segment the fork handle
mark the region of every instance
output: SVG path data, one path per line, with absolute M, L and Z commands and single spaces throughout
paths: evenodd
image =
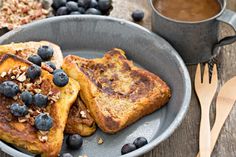
M 210 137 L 211 137 L 210 132 L 210 125 L 209 114 L 210 106 L 208 105 L 204 105 L 203 103 L 201 111 L 200 132 L 199 133 L 200 137 L 199 142 L 199 147 L 200 157 L 210 157 L 211 152 Z

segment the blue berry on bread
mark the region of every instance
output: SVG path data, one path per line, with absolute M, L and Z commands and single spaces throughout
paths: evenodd
M 33 104 L 37 106 L 38 107 L 46 107 L 48 103 L 48 96 L 38 93 L 34 95 L 33 100 Z
M 47 61 L 51 59 L 54 53 L 54 50 L 49 46 L 45 45 L 38 48 L 38 55 L 45 61 Z
M 9 98 L 12 98 L 17 95 L 20 90 L 19 91 L 19 87 L 15 82 L 11 81 L 6 81 L 0 84 L 0 93 Z
M 41 66 L 42 60 L 42 58 L 38 55 L 31 55 L 28 59 L 29 61 L 39 66 Z
M 54 72 L 53 75 L 53 81 L 55 85 L 59 87 L 63 87 L 68 84 L 69 80 L 69 78 L 65 72 L 63 71 L 59 71 L 58 69 L 58 72 Z
M 21 93 L 20 96 L 21 100 L 26 104 L 24 105 L 30 106 L 28 105 L 32 104 L 33 100 L 33 96 L 30 92 L 26 91 L 25 91 Z
M 35 125 L 36 129 L 43 131 L 48 131 L 52 128 L 53 124 L 53 121 L 49 114 L 45 113 L 40 113 L 39 115 L 35 117 Z
M 25 105 L 20 105 L 17 103 L 13 103 L 10 107 L 10 111 L 14 116 L 18 117 L 25 116 L 28 112 L 28 107 Z
M 29 79 L 34 80 L 40 77 L 41 73 L 41 68 L 39 66 L 35 65 L 31 65 L 27 70 L 26 74 L 27 78 L 31 78 Z

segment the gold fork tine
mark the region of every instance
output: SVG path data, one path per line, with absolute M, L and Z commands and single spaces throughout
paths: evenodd
M 199 84 L 201 84 L 201 68 L 199 63 L 197 66 L 195 77 L 195 86 Z
M 218 75 L 217 68 L 216 64 L 214 64 L 212 74 L 211 83 L 214 83 L 218 81 Z
M 210 81 L 209 76 L 209 69 L 208 64 L 205 64 L 204 72 L 203 77 L 203 83 L 209 83 L 209 79 Z

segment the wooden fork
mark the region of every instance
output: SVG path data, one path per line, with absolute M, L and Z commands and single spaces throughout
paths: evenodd
M 232 109 L 236 100 L 236 93 L 235 95 L 236 87 L 236 76 L 235 76 L 225 83 L 221 88 L 217 97 L 216 104 L 216 116 L 215 121 L 213 127 L 211 131 L 211 152 L 212 152 L 214 148 L 221 130 L 224 124 Z M 198 153 L 196 157 L 199 157 L 199 153 Z
M 210 81 L 208 64 L 205 65 L 203 77 L 203 81 L 201 81 L 201 73 L 200 64 L 198 64 L 195 77 L 195 90 L 200 103 L 201 109 L 201 120 L 200 124 L 199 141 L 199 149 L 200 157 L 210 157 L 211 151 L 210 136 L 211 138 L 210 131 L 210 123 L 209 116 L 210 106 L 217 89 L 218 83 L 218 78 L 216 65 L 213 66 L 213 69 L 211 81 Z

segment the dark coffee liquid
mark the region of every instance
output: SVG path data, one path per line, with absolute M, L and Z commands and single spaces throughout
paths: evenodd
M 176 20 L 185 21 L 199 21 L 207 19 L 214 16 L 218 13 L 220 12 L 221 8 L 220 3 L 216 0 L 155 0 L 154 3 L 155 8 L 163 15 Z

